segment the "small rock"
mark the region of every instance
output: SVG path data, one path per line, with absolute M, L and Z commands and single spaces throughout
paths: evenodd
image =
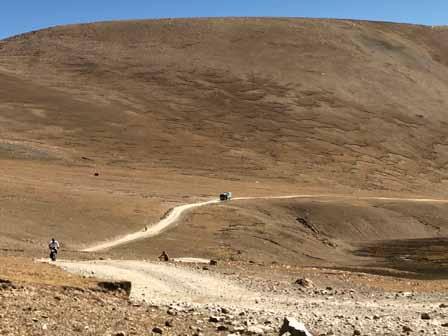
M 263 335 L 264 333 L 264 329 L 259 326 L 255 325 L 251 326 L 250 325 L 247 329 L 246 334 L 251 335 Z
M 242 333 L 245 329 L 245 327 L 238 325 L 236 326 L 234 326 L 232 331 L 235 333 Z
M 169 309 L 167 312 L 168 315 L 175 316 L 178 314 L 177 311 L 173 310 L 174 309 Z
M 163 330 L 162 329 L 158 327 L 154 327 L 152 330 L 152 332 L 158 334 L 162 334 L 163 332 Z
M 424 320 L 430 320 L 431 318 L 429 314 L 427 313 L 422 313 L 421 315 L 421 319 Z
M 448 308 L 448 304 L 445 304 L 443 303 L 439 305 L 439 308 Z
M 360 336 L 361 334 L 361 332 L 359 330 L 355 329 L 353 333 L 354 336 Z
M 215 260 L 210 260 L 210 265 L 215 266 L 219 263 Z
M 216 323 L 217 323 L 221 320 L 217 317 L 215 316 L 210 316 L 209 318 L 209 322 Z
M 312 336 L 312 335 L 306 328 L 303 323 L 300 322 L 294 318 L 288 317 L 284 318 L 284 319 L 282 327 L 281 327 L 279 335 L 283 335 L 288 332 L 293 336 Z
M 403 326 L 402 328 L 403 332 L 408 333 L 408 332 L 412 332 L 413 331 L 410 327 L 406 326 Z
M 165 326 L 168 327 L 173 327 L 173 325 L 172 321 L 168 320 L 166 321 L 165 322 Z
M 219 325 L 217 328 L 218 331 L 227 331 L 228 329 L 228 327 L 223 325 Z
M 80 333 L 84 331 L 82 327 L 80 325 L 76 325 L 74 326 L 73 327 L 73 331 Z

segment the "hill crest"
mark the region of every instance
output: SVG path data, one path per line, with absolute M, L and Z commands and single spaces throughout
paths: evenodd
M 57 27 L 0 41 L 0 71 L 2 115 L 8 126 L 3 128 L 8 140 L 39 141 L 66 151 L 68 156 L 93 156 L 106 165 L 154 166 L 197 174 L 233 178 L 280 179 L 302 185 L 339 185 L 355 189 L 374 190 L 441 192 L 447 176 L 445 148 L 448 144 L 446 135 L 448 94 L 448 33 L 430 27 L 365 21 L 274 18 L 213 18 L 110 22 Z

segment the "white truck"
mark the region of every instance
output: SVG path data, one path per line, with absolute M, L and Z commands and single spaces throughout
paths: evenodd
M 219 199 L 220 197 L 220 201 L 224 201 L 231 200 L 232 198 L 232 193 L 230 192 L 223 192 L 222 194 L 221 192 Z

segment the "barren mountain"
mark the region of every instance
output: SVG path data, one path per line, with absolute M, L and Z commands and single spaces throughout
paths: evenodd
M 4 139 L 38 141 L 42 145 L 33 148 L 17 144 L 13 155 L 34 159 L 55 159 L 66 154 L 71 160 L 90 155 L 106 164 L 119 166 L 172 168 L 203 175 L 283 179 L 289 182 L 316 185 L 337 184 L 359 189 L 445 192 L 446 167 L 448 83 L 448 31 L 441 29 L 421 26 L 349 21 L 283 19 L 204 19 L 115 22 L 58 27 L 5 39 L 0 45 L 2 133 Z M 2 145 L 2 157 L 11 157 L 11 145 Z M 55 146 L 64 153 L 53 151 L 43 145 Z
M 308 193 L 424 196 L 438 198 L 446 196 L 448 124 L 448 32 L 443 28 L 399 24 L 338 20 L 228 18 L 224 19 L 169 20 L 112 22 L 57 27 L 0 40 L 0 189 L 1 195 L 0 230 L 2 246 L 9 248 L 13 242 L 18 249 L 42 246 L 49 235 L 56 235 L 72 249 L 119 235 L 155 222 L 173 205 L 215 197 L 218 192 L 229 189 L 239 195 L 279 195 Z M 342 250 L 334 254 L 335 258 L 348 251 L 365 255 L 367 246 L 351 245 L 359 241 L 405 238 L 425 239 L 443 236 L 447 225 L 439 218 L 434 224 L 420 221 L 431 209 L 406 203 L 390 211 L 391 205 L 344 203 L 328 200 L 318 203 L 263 204 L 263 209 L 251 204 L 241 204 L 231 211 L 218 211 L 209 215 L 211 238 L 203 231 L 205 244 L 214 246 L 224 239 L 223 250 L 214 254 L 227 255 L 239 247 L 258 252 L 261 246 L 254 239 L 262 231 L 263 249 L 270 258 L 282 249 L 276 244 L 285 244 L 291 259 L 322 258 L 321 245 L 333 249 L 332 242 Z M 121 253 L 149 254 L 147 242 L 141 242 L 132 248 L 122 248 Z M 310 239 L 291 256 L 295 239 L 303 233 Z M 307 227 L 306 211 L 321 214 L 311 222 L 315 229 Z M 180 228 L 188 238 L 199 233 L 189 227 Z M 242 233 L 231 227 L 241 219 L 243 213 Z M 286 232 L 280 232 L 273 223 L 284 223 Z M 443 216 L 445 205 L 434 210 L 437 216 Z M 356 224 L 351 228 L 341 218 Z M 391 228 L 385 223 L 393 223 L 400 227 Z
M 418 333 L 444 335 L 447 329 L 448 203 L 446 190 L 448 178 L 448 28 L 360 21 L 257 18 L 218 18 L 108 22 L 56 27 L 0 40 L 0 319 L 0 334 L 11 335 L 177 335 L 224 334 L 278 335 L 284 315 L 292 315 L 304 323 L 314 335 L 393 335 Z M 63 245 L 55 265 L 42 263 L 47 254 L 47 240 L 54 235 Z M 224 202 L 210 202 L 200 207 L 176 207 L 215 199 L 221 191 L 232 191 L 237 198 Z M 163 249 L 178 260 L 153 262 Z M 107 281 L 126 280 L 127 295 Z M 80 251 L 93 246 L 115 246 L 92 253 Z M 207 261 L 217 260 L 209 265 L 179 261 Z

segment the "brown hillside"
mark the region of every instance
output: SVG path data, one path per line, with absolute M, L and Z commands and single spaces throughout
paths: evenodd
M 302 193 L 396 195 L 445 197 L 448 174 L 448 30 L 444 28 L 342 20 L 258 19 L 228 19 L 168 20 L 113 22 L 58 27 L 0 40 L 0 248 L 42 248 L 50 235 L 56 235 L 70 249 L 139 229 L 156 221 L 173 205 L 209 198 L 224 190 L 234 191 L 236 195 L 282 195 Z M 445 223 L 437 219 L 440 230 L 419 221 L 430 210 L 410 204 L 400 207 L 406 214 L 374 205 L 365 206 L 328 200 L 318 205 L 306 204 L 320 214 L 312 223 L 325 229 L 313 234 L 297 226 L 295 219 L 302 205 L 262 204 L 271 215 L 263 215 L 259 206 L 245 203 L 231 213 L 214 207 L 203 211 L 216 211 L 209 232 L 202 231 L 204 245 L 217 246 L 221 240 L 232 248 L 210 251 L 210 255 L 229 254 L 237 245 L 252 257 L 261 249 L 252 231 L 262 231 L 267 261 L 278 254 L 302 260 L 341 261 L 349 250 L 359 257 L 376 249 L 366 241 L 405 238 L 422 239 L 445 236 Z M 198 232 L 180 226 L 148 247 L 144 241 L 119 249 L 120 253 L 145 255 L 165 246 L 167 237 L 196 237 Z M 293 252 L 295 242 L 305 233 L 308 240 Z M 239 224 L 248 226 L 240 232 L 226 227 Z M 179 252 L 197 251 L 190 246 L 179 245 Z M 434 212 L 443 216 L 446 207 L 441 205 Z M 284 232 L 278 232 L 277 223 L 286 225 Z M 291 252 L 275 244 L 280 239 Z M 353 228 L 340 219 L 353 220 Z M 191 217 L 204 222 L 197 213 Z M 337 251 L 328 243 L 335 241 Z
M 309 185 L 325 185 L 329 182 L 358 189 L 438 192 L 443 193 L 447 171 L 446 167 L 448 84 L 448 31 L 422 26 L 346 21 L 283 19 L 205 19 L 120 22 L 92 24 L 52 28 L 7 39 L 0 43 L 0 86 L 1 130 L 5 139 L 32 140 L 60 148 L 73 159 L 91 155 L 107 164 L 170 168 L 201 174 L 238 177 L 254 176 L 260 179 L 274 178 Z

